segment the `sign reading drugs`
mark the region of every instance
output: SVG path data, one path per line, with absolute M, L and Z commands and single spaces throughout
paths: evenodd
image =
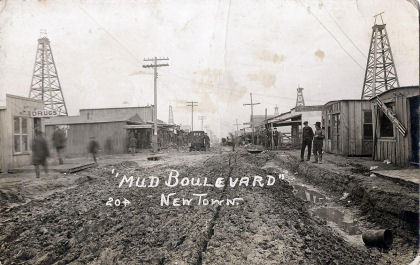
M 32 110 L 34 111 L 30 111 L 30 116 L 33 117 L 53 117 L 58 116 L 58 111 L 56 110 Z

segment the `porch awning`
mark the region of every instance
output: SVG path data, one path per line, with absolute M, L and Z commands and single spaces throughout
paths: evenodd
M 289 126 L 295 125 L 295 124 L 299 125 L 303 122 L 301 120 L 298 120 L 294 121 L 288 121 L 276 122 L 272 122 L 272 124 L 274 127 Z
M 150 124 L 139 124 L 135 125 L 125 125 L 124 128 L 127 129 L 152 129 L 152 126 L 154 125 Z

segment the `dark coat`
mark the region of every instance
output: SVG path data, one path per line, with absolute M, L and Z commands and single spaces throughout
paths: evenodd
M 90 140 L 88 148 L 89 153 L 95 154 L 97 153 L 99 149 L 99 145 L 97 141 L 95 140 Z
M 48 156 L 49 157 L 50 156 L 49 151 L 46 140 L 43 136 L 36 136 L 33 141 L 32 144 L 32 161 L 33 165 L 37 165 L 44 164 Z
M 309 127 L 303 127 L 302 134 L 302 140 L 305 141 L 312 141 L 314 134 L 312 128 L 308 126 Z
M 322 129 L 316 129 L 315 132 L 314 137 L 314 141 L 320 142 L 318 141 L 322 142 L 325 137 Z
M 65 147 L 66 143 L 66 137 L 64 131 L 60 129 L 54 131 L 52 138 L 54 148 L 61 149 Z

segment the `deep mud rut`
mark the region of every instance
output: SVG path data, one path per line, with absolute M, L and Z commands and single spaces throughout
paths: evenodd
M 0 261 L 5 264 L 219 264 L 401 264 L 397 259 L 388 258 L 389 254 L 349 242 L 323 220 L 310 214 L 308 203 L 294 195 L 292 186 L 287 182 L 278 178 L 273 186 L 255 187 L 244 186 L 232 188 L 227 185 L 223 188 L 179 186 L 172 188 L 162 185 L 154 188 L 118 187 L 122 175 L 143 177 L 158 176 L 161 183 L 167 179 L 170 169 L 177 169 L 182 177 L 207 177 L 210 183 L 214 183 L 217 178 L 266 176 L 268 172 L 262 168 L 273 157 L 268 154 L 251 155 L 243 152 L 199 156 L 193 159 L 180 159 L 181 163 L 157 163 L 152 167 L 146 167 L 130 162 L 90 169 L 75 175 L 78 179 L 76 186 L 12 208 L 2 205 L 0 212 Z M 221 199 L 244 198 L 236 205 L 196 205 L 196 201 L 189 206 L 160 206 L 162 194 L 176 193 L 177 197 L 192 198 L 191 194 L 206 193 L 208 198 Z M 127 206 L 105 206 L 110 197 L 121 200 L 125 198 L 132 202 Z M 115 172 L 119 173 L 120 177 L 115 177 Z

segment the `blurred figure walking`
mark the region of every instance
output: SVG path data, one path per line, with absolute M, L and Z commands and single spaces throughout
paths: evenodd
M 94 160 L 95 163 L 97 163 L 97 158 L 96 160 L 97 153 L 99 150 L 99 145 L 97 141 L 96 142 L 95 137 L 91 136 L 93 137 L 90 137 L 90 140 L 88 148 L 89 153 L 93 155 L 92 156 Z
M 135 136 L 134 137 L 134 133 L 133 132 L 130 136 L 129 141 L 129 152 L 134 156 L 136 152 L 137 144 L 137 140 Z
M 32 143 L 32 160 L 33 164 L 35 167 L 36 177 L 39 178 L 40 176 L 40 165 L 42 165 L 44 169 L 46 175 L 48 175 L 48 171 L 47 158 L 50 156 L 46 140 L 43 136 L 41 131 L 36 131 L 36 135 Z
M 56 128 L 56 129 L 53 134 L 52 139 L 53 145 L 56 150 L 60 166 L 61 165 L 63 164 L 62 154 L 61 153 L 64 148 L 65 148 L 66 144 L 66 136 L 64 130 L 60 129 L 57 125 Z

